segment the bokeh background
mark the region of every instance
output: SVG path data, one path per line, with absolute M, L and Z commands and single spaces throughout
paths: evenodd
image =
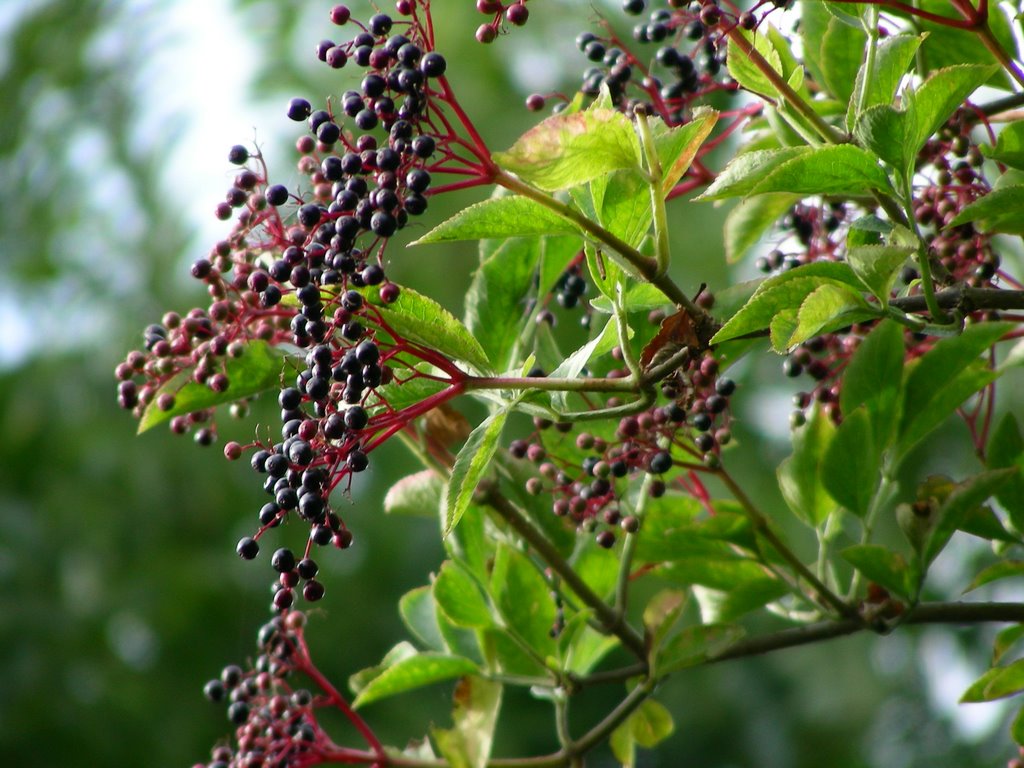
M 226 664 L 253 657 L 257 627 L 268 617 L 268 574 L 234 556 L 234 541 L 252 529 L 262 492 L 249 471 L 160 428 L 137 438 L 131 418 L 116 408 L 112 368 L 166 309 L 184 310 L 204 300 L 187 267 L 228 230 L 212 213 L 234 174 L 225 157 L 230 144 L 259 142 L 278 180 L 294 179 L 296 126 L 283 116 L 286 99 L 299 94 L 315 100 L 344 91 L 353 73 L 326 69 L 312 54 L 319 38 L 342 34 L 328 23 L 329 0 L 1 0 L 0 5 L 0 554 L 0 757 L 5 765 L 185 766 L 208 758 L 210 747 L 230 731 L 223 709 L 206 703 L 200 688 Z M 999 705 L 957 710 L 954 700 L 985 664 L 991 629 L 905 632 L 885 639 L 859 637 L 679 675 L 660 695 L 676 717 L 677 732 L 661 750 L 642 757 L 642 765 L 782 768 L 807 766 L 948 767 L 999 764 L 1011 754 Z M 415 468 L 399 446 L 387 446 L 356 488 L 348 518 L 358 537 L 353 549 L 322 560 L 328 596 L 311 617 L 309 638 L 323 667 L 339 684 L 404 638 L 395 603 L 406 590 L 424 583 L 442 557 L 435 520 L 384 518 L 380 502 L 389 484 Z M 491 47 L 477 46 L 472 33 L 480 19 L 469 0 L 435 0 L 440 48 L 448 55 L 450 80 L 493 148 L 504 148 L 535 118 L 520 105 L 530 91 L 572 90 L 586 64 L 572 41 L 606 7 L 554 0 L 536 5 L 529 25 Z M 774 486 L 774 463 L 784 455 L 791 384 L 773 362 L 740 368 L 741 443 L 753 452 L 747 479 L 768 508 L 784 516 Z M 679 279 L 688 290 L 726 284 L 717 208 L 683 204 L 672 213 Z M 475 258 L 473 247 L 395 251 L 391 276 L 437 298 L 458 314 Z M 423 735 L 431 723 L 446 725 L 450 691 L 435 687 L 404 701 L 374 705 L 366 716 L 394 744 Z M 508 699 L 497 746 L 503 755 L 553 748 L 547 705 L 514 695 Z M 952 448 L 963 434 L 954 427 L 917 458 L 963 475 L 971 466 Z M 954 587 L 984 548 L 964 546 L 945 557 L 941 578 Z M 244 424 L 222 420 L 221 440 L 246 436 L 275 417 L 264 402 Z M 481 194 L 432 203 L 432 222 Z M 609 704 L 595 691 L 581 707 L 593 717 Z M 762 386 L 742 395 L 751 376 Z

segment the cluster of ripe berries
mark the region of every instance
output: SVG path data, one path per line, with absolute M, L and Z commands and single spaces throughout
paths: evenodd
M 601 36 L 587 30 L 576 37 L 577 48 L 593 64 L 583 73 L 580 91 L 595 98 L 606 87 L 616 107 L 628 113 L 640 107 L 659 115 L 670 125 L 680 125 L 688 121 L 693 104 L 700 98 L 717 91 L 733 92 L 736 84 L 724 76 L 725 46 L 721 30 L 723 24 L 741 24 L 753 29 L 757 22 L 752 14 L 745 13 L 734 19 L 724 14 L 715 3 L 693 3 L 670 0 L 667 6 L 650 11 L 646 21 L 637 23 L 632 30 L 633 41 L 641 47 L 656 46 L 654 52 L 634 50 L 616 35 L 609 24 Z M 646 3 L 639 0 L 625 0 L 623 9 L 628 15 L 639 16 L 647 10 Z M 543 107 L 544 97 L 535 94 L 527 99 L 527 107 L 537 110 Z
M 144 331 L 144 349 L 133 351 L 117 369 L 119 404 L 141 418 L 151 406 L 168 413 L 179 409 L 177 393 L 186 382 L 230 395 L 229 361 L 246 354 L 251 343 L 288 344 L 307 350 L 305 365 L 280 392 L 281 441 L 258 441 L 248 446 L 228 442 L 224 455 L 233 460 L 251 449 L 253 470 L 265 476 L 264 489 L 272 497 L 259 512 L 259 530 L 238 542 L 237 553 L 246 560 L 257 557 L 261 535 L 291 517 L 299 517 L 310 529 L 305 552 L 297 558 L 287 549 L 278 550 L 271 563 L 279 575 L 274 603 L 279 612 L 291 607 L 301 580 L 304 598 L 317 601 L 323 594 L 310 553 L 314 545 L 351 546 L 352 535 L 327 501 L 337 484 L 368 467 L 370 451 L 413 417 L 393 411 L 378 389 L 394 376 L 387 360 L 401 354 L 399 366 L 405 377 L 418 375 L 410 360 L 417 352 L 388 328 L 368 297 L 386 306 L 400 299 L 399 287 L 387 281 L 382 262 L 387 241 L 413 217 L 426 211 L 432 169 L 453 159 L 447 145 L 455 139 L 445 130 L 435 101 L 446 97 L 435 85 L 447 69 L 413 3 L 398 0 L 399 20 L 378 12 L 364 24 L 352 18 L 346 5 L 331 9 L 333 24 L 356 28 L 348 42 L 320 41 L 316 56 L 335 70 L 354 64 L 367 70 L 357 90 L 348 91 L 329 109 L 315 110 L 305 98 L 292 99 L 286 110 L 290 119 L 306 122 L 307 132 L 298 139 L 299 167 L 312 185 L 304 195 L 269 181 L 263 157 L 238 144 L 227 157 L 239 170 L 216 214 L 220 219 L 236 219 L 232 234 L 192 265 L 192 275 L 204 283 L 212 301 L 207 309 L 194 308 L 184 318 L 172 312 Z M 212 407 L 174 415 L 169 426 L 179 434 L 197 426 L 196 441 L 206 445 L 217 439 Z
M 313 694 L 309 689 L 293 687 L 293 677 L 310 663 L 302 634 L 305 616 L 293 610 L 285 616 L 278 616 L 261 628 L 258 638 L 260 652 L 251 668 L 246 670 L 237 665 L 227 665 L 218 676 L 204 685 L 204 694 L 211 702 L 227 704 L 227 717 L 236 727 L 234 749 L 223 744 L 212 749 L 210 762 L 194 768 L 240 768 L 244 766 L 284 767 L 317 760 L 328 739 L 317 722 L 315 709 L 324 705 L 323 696 Z

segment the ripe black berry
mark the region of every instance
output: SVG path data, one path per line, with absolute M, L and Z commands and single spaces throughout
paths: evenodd
M 672 458 L 670 453 L 666 451 L 660 451 L 652 456 L 648 464 L 648 470 L 654 474 L 662 474 L 672 468 Z
M 287 112 L 287 116 L 291 119 L 298 122 L 306 119 L 311 114 L 312 108 L 308 100 L 301 98 L 294 98 L 289 103 Z
M 265 195 L 267 201 L 270 205 L 279 206 L 288 202 L 289 195 L 287 188 L 283 185 L 277 184 L 268 188 Z
M 229 162 L 235 165 L 242 165 L 249 159 L 249 151 L 244 145 L 235 145 L 229 150 L 228 157 Z
M 390 16 L 381 13 L 373 16 L 369 19 L 368 27 L 371 33 L 376 36 L 381 37 L 388 34 L 392 26 L 392 20 Z
M 236 552 L 242 559 L 251 560 L 257 556 L 259 551 L 259 544 L 251 537 L 244 537 L 238 541 L 236 548 Z
M 420 70 L 425 77 L 432 78 L 440 77 L 446 70 L 447 64 L 445 59 L 441 54 L 434 52 L 428 52 L 420 61 L 419 66 Z
M 280 548 L 273 553 L 271 564 L 275 571 L 279 573 L 287 573 L 294 569 L 296 565 L 295 557 L 291 550 L 287 548 Z

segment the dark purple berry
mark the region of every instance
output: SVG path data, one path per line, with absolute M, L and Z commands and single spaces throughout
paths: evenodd
M 237 553 L 243 560 L 253 560 L 258 554 L 259 550 L 259 546 L 257 541 L 251 537 L 244 537 L 238 541 L 236 548 Z
M 287 115 L 292 120 L 299 122 L 304 120 L 311 115 L 312 108 L 310 102 L 302 98 L 294 98 L 289 103 Z

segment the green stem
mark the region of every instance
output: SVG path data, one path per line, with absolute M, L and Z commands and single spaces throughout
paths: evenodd
M 865 59 L 862 71 L 861 87 L 857 97 L 857 106 L 856 115 L 860 114 L 865 110 L 867 97 L 870 85 L 875 73 L 875 67 L 877 50 L 878 36 L 879 6 L 870 4 L 866 10 L 866 17 L 863 21 L 863 25 L 868 38 L 865 53 Z
M 482 389 L 515 390 L 530 390 L 590 392 L 629 393 L 636 391 L 637 383 L 627 378 L 560 378 L 538 377 L 482 377 L 468 376 L 465 381 L 465 390 Z
M 643 638 L 610 606 L 606 603 L 588 586 L 574 569 L 561 555 L 550 541 L 500 492 L 494 483 L 484 483 L 479 489 L 482 501 L 492 508 L 512 529 L 516 531 L 570 588 L 584 605 L 592 609 L 596 617 L 609 633 L 614 635 L 633 653 L 642 661 L 646 659 L 647 652 Z
M 645 112 L 638 109 L 635 114 L 637 124 L 645 156 L 650 185 L 655 247 L 655 258 L 658 274 L 662 275 L 667 272 L 670 260 L 670 249 L 666 207 L 663 186 L 664 175 L 655 144 Z
M 615 285 L 615 291 L 616 295 L 613 307 L 619 341 L 619 346 L 628 369 L 631 374 L 631 380 L 637 384 L 641 381 L 642 373 L 639 363 L 634 354 L 630 343 L 630 339 L 627 313 L 623 302 L 622 285 Z
M 1024 72 L 1003 48 L 992 32 L 986 18 L 981 18 L 975 32 L 980 40 L 987 49 L 1018 84 L 1024 86 Z
M 625 615 L 628 605 L 628 597 L 633 558 L 637 544 L 638 536 L 627 531 L 620 559 L 615 594 L 615 610 L 620 615 Z M 650 497 L 649 490 L 650 486 L 653 481 L 653 475 L 645 474 L 639 490 L 639 496 L 632 514 L 642 523 L 648 501 Z
M 860 544 L 864 545 L 870 543 L 875 523 L 882 510 L 888 507 L 896 492 L 897 486 L 887 468 L 883 470 L 880 484 L 873 498 L 863 522 Z M 851 602 L 856 599 L 860 586 L 862 575 L 859 570 L 855 570 L 846 597 L 847 601 Z
M 759 510 L 746 493 L 725 469 L 717 469 L 714 474 L 723 482 L 743 508 L 754 528 L 755 533 L 767 541 L 801 578 L 809 584 L 816 594 L 817 600 L 826 604 L 842 616 L 860 621 L 860 617 L 855 608 L 847 604 L 826 586 L 778 537 L 771 528 L 765 515 Z
M 949 323 L 949 318 L 937 303 L 934 281 L 927 244 L 922 236 L 913 211 L 913 186 L 909 173 L 905 173 L 902 180 L 904 188 L 904 204 L 907 221 L 917 241 L 917 261 L 921 276 L 921 284 L 927 307 L 934 323 L 940 324 Z

